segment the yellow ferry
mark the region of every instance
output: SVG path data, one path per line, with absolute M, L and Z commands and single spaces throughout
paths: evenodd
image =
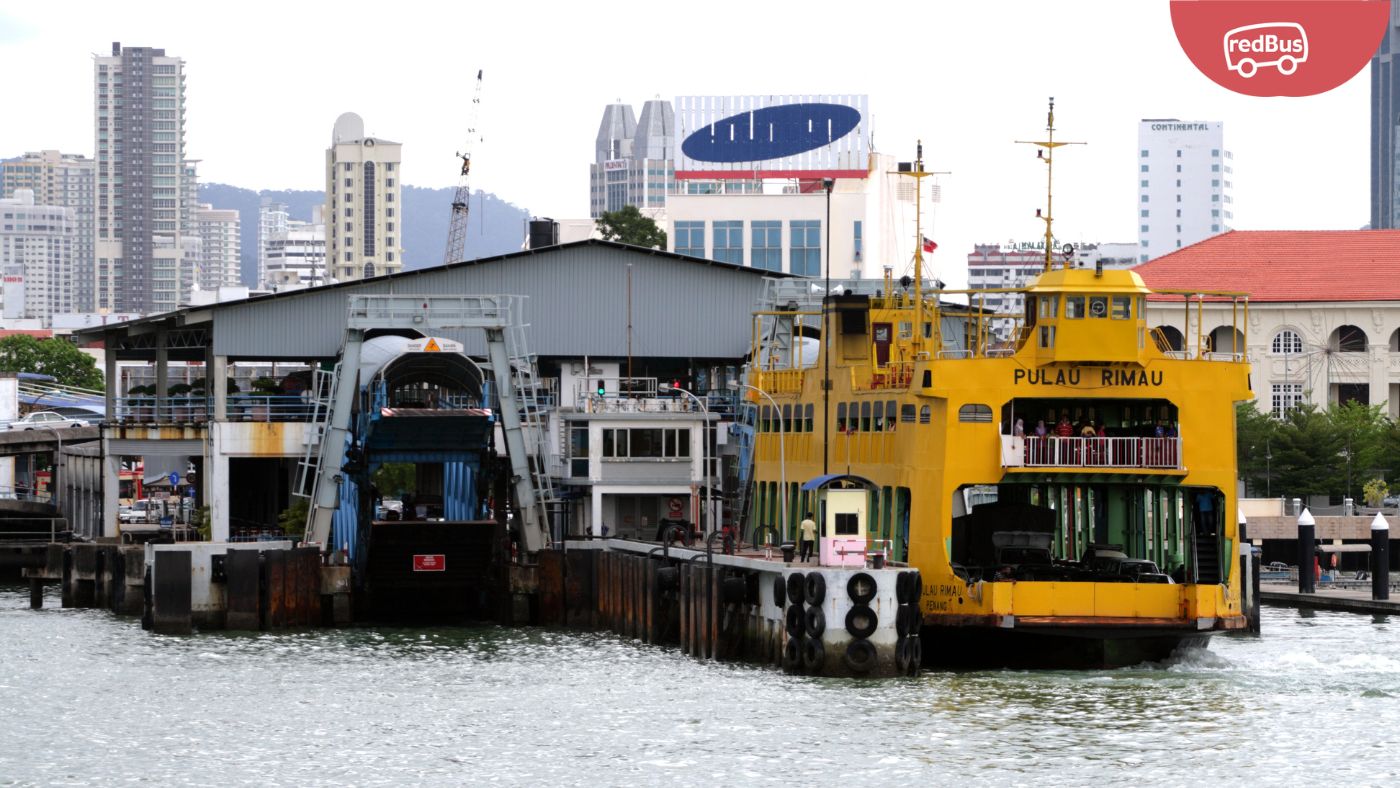
M 915 252 L 915 278 L 886 279 L 877 292 L 831 294 L 808 309 L 797 299 L 756 312 L 749 380 L 757 416 L 749 523 L 774 526 L 791 540 L 804 513 L 821 508 L 821 485 L 867 488 L 868 551 L 919 570 L 925 665 L 1111 666 L 1165 658 L 1182 645 L 1201 645 L 1212 632 L 1245 628 L 1237 563 L 1235 403 L 1249 398 L 1249 367 L 1241 353 L 1213 353 L 1199 323 L 1204 302 L 1234 304 L 1236 331 L 1246 330 L 1245 294 L 1150 291 L 1134 271 L 1074 268 L 1056 264 L 1047 204 L 1045 272 L 1023 290 L 927 291 L 922 280 L 922 252 Z M 1185 336 L 1169 338 L 1144 322 L 1147 300 L 1181 301 Z M 1022 295 L 1025 313 L 1009 318 L 979 308 L 982 298 Z M 1036 143 L 1048 165 L 1055 150 L 1052 101 L 1048 140 Z M 803 337 L 821 336 L 819 352 L 803 356 Z M 917 178 L 928 175 L 917 160 L 907 174 Z

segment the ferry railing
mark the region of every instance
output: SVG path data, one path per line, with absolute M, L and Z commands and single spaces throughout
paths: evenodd
M 1182 442 L 1180 437 L 1091 437 L 1027 436 L 1019 450 L 1016 446 L 1017 440 L 1003 434 L 1002 439 L 1008 446 L 1002 457 L 1007 466 L 1038 467 L 1121 468 L 1181 469 Z
M 901 390 L 909 388 L 913 380 L 914 362 L 892 362 L 883 366 L 857 365 L 849 367 L 850 381 L 853 390 Z
M 784 393 L 796 393 L 802 391 L 805 370 L 797 368 L 789 369 L 765 370 L 757 370 L 752 373 L 755 377 L 755 386 L 771 394 Z

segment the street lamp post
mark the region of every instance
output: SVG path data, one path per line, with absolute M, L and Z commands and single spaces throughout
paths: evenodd
M 704 402 L 695 394 L 681 387 L 665 383 L 661 383 L 658 387 L 661 391 L 676 391 L 686 395 L 699 406 L 703 415 L 702 442 L 702 481 L 705 485 L 701 522 L 702 532 L 708 533 L 712 528 L 709 509 L 711 489 L 709 469 L 708 447 L 709 439 L 709 412 Z M 711 529 L 704 528 L 706 524 L 711 525 Z
M 782 416 L 781 410 L 774 399 L 766 391 L 754 386 L 731 381 L 730 388 L 739 388 L 752 390 L 768 400 L 774 409 L 775 416 L 779 421 L 780 483 L 782 492 L 781 503 L 781 514 L 784 527 L 780 538 L 786 539 L 787 529 L 790 525 L 788 506 L 789 493 L 786 482 L 785 465 L 785 441 L 786 421 Z

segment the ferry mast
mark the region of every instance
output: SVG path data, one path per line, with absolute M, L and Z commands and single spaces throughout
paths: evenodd
M 918 139 L 916 149 L 916 157 L 912 165 L 901 163 L 897 174 L 915 179 L 916 183 L 915 194 L 916 198 L 914 276 L 914 294 L 915 314 L 914 349 L 916 357 L 924 351 L 924 339 L 923 328 L 925 307 L 922 290 L 923 274 L 922 275 L 924 239 L 921 226 L 922 211 L 921 204 L 922 189 L 921 180 L 926 177 L 950 173 L 946 171 L 927 171 L 923 170 L 922 141 Z
M 1043 272 L 1049 272 L 1053 266 L 1054 243 L 1053 226 L 1053 152 L 1055 148 L 1067 145 L 1081 145 L 1087 143 L 1058 141 L 1054 141 L 1054 99 L 1050 96 L 1047 118 L 1047 139 L 1043 141 L 1027 141 L 1017 140 L 1017 144 L 1029 144 L 1038 146 L 1037 157 L 1047 165 L 1047 202 L 1044 211 L 1037 209 L 1036 216 L 1044 221 L 1045 226 L 1044 247 L 1045 256 Z M 1069 268 L 1069 260 L 1065 259 L 1064 267 Z

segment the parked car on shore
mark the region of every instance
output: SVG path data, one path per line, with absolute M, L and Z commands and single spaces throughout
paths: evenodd
M 150 500 L 145 498 L 135 501 L 130 507 L 119 509 L 118 516 L 119 522 L 123 524 L 148 523 L 155 512 L 155 508 L 151 506 Z
M 64 416 L 58 413 L 50 411 L 37 411 L 29 414 L 20 419 L 10 423 L 8 429 L 12 431 L 31 430 L 49 428 L 75 428 L 89 426 L 85 421 Z

